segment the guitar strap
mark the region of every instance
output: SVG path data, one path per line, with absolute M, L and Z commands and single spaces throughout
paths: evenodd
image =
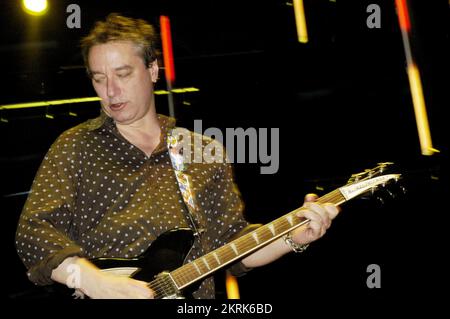
M 197 226 L 197 223 L 195 218 L 195 214 L 198 208 L 195 202 L 194 194 L 192 184 L 192 179 L 190 175 L 185 172 L 188 166 L 188 164 L 184 162 L 184 157 L 182 152 L 185 151 L 181 146 L 181 143 L 178 137 L 173 134 L 173 129 L 169 131 L 167 137 L 167 146 L 173 168 L 178 184 L 182 197 L 187 208 L 188 214 L 187 214 L 189 222 L 194 233 L 194 235 L 199 237 L 206 230 Z

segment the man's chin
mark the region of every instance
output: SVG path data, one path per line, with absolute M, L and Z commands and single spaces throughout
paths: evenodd
M 125 114 L 123 113 L 125 112 L 114 112 L 109 109 L 105 109 L 105 108 L 103 109 L 107 116 L 113 119 L 115 123 L 120 124 L 126 124 L 131 120 L 130 117 Z
M 121 125 L 125 125 L 133 123 L 131 119 L 118 116 L 114 117 L 115 116 L 112 117 L 115 123 Z

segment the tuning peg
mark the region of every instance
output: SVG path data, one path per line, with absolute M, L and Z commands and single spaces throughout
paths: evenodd
M 381 196 L 376 196 L 375 198 L 377 202 L 379 202 L 380 205 L 384 205 L 385 201 L 384 200 Z
M 357 182 L 362 178 L 365 173 L 354 173 L 356 174 L 352 174 L 348 182 L 351 183 Z
M 407 193 L 407 189 L 403 186 L 400 186 L 400 189 L 404 195 L 405 194 Z
M 392 198 L 395 198 L 397 196 L 395 194 L 388 189 L 386 189 L 386 193 Z
M 366 169 L 365 172 L 368 178 L 372 178 L 373 174 L 373 170 L 369 169 Z
M 377 166 L 384 167 L 394 164 L 393 162 L 380 162 L 376 164 L 379 165 Z

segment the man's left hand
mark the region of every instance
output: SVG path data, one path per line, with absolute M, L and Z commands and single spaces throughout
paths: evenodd
M 322 204 L 316 203 L 318 196 L 314 194 L 309 194 L 305 196 L 305 202 L 302 208 L 298 214 L 299 217 L 303 216 L 310 220 L 306 227 L 300 227 L 292 231 L 292 238 L 295 243 L 302 244 L 307 244 L 316 240 L 322 237 L 330 226 L 333 220 L 341 210 L 333 204 L 329 203 Z

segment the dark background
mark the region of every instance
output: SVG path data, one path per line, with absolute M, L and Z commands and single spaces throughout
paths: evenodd
M 112 12 L 146 19 L 158 27 L 161 13 L 171 18 L 176 76 L 175 87 L 197 87 L 199 92 L 174 95 L 178 125 L 193 129 L 193 119 L 202 119 L 204 128 L 280 128 L 280 169 L 275 175 L 260 175 L 260 164 L 235 164 L 235 176 L 246 204 L 246 215 L 251 222 L 266 223 L 301 205 L 305 194 L 309 192 L 324 194 L 345 183 L 350 175 L 374 166 L 381 161 L 396 162 L 396 171 L 404 174 L 403 183 L 408 192 L 393 199 L 385 199 L 384 206 L 372 199 L 349 202 L 325 237 L 314 244 L 302 255 L 291 255 L 239 279 L 241 297 L 256 300 L 328 298 L 374 302 L 392 300 L 404 294 L 419 297 L 431 295 L 446 280 L 443 244 L 445 239 L 444 218 L 449 211 L 444 201 L 448 195 L 448 124 L 445 116 L 448 105 L 449 5 L 448 1 L 410 1 L 412 11 L 414 53 L 421 72 L 433 143 L 441 152 L 430 157 L 421 155 L 407 75 L 402 41 L 393 1 L 343 1 L 305 0 L 310 43 L 297 43 L 292 3 L 285 1 L 77 1 L 81 8 L 81 29 L 69 29 L 66 25 L 66 6 L 74 1 L 50 1 L 50 11 L 43 17 L 29 17 L 15 1 L 3 1 L 0 7 L 0 69 L 2 73 L 0 104 L 95 96 L 84 70 L 77 40 L 88 33 L 94 22 Z M 27 195 L 16 194 L 28 191 L 39 164 L 51 143 L 61 132 L 98 114 L 99 103 L 83 103 L 56 107 L 0 111 L 1 117 L 9 121 L 0 123 L 0 159 L 3 266 L 8 274 L 3 290 L 10 298 L 30 287 L 14 246 L 15 226 Z M 381 29 L 369 29 L 366 25 L 367 7 L 372 2 L 381 7 Z M 367 267 L 371 264 L 381 265 L 381 289 L 370 289 L 366 287 Z M 167 96 L 157 96 L 157 112 L 167 114 Z M 222 272 L 217 277 L 219 298 L 225 298 Z M 163 71 L 156 89 L 166 89 Z M 54 115 L 54 119 L 45 118 L 46 112 Z

